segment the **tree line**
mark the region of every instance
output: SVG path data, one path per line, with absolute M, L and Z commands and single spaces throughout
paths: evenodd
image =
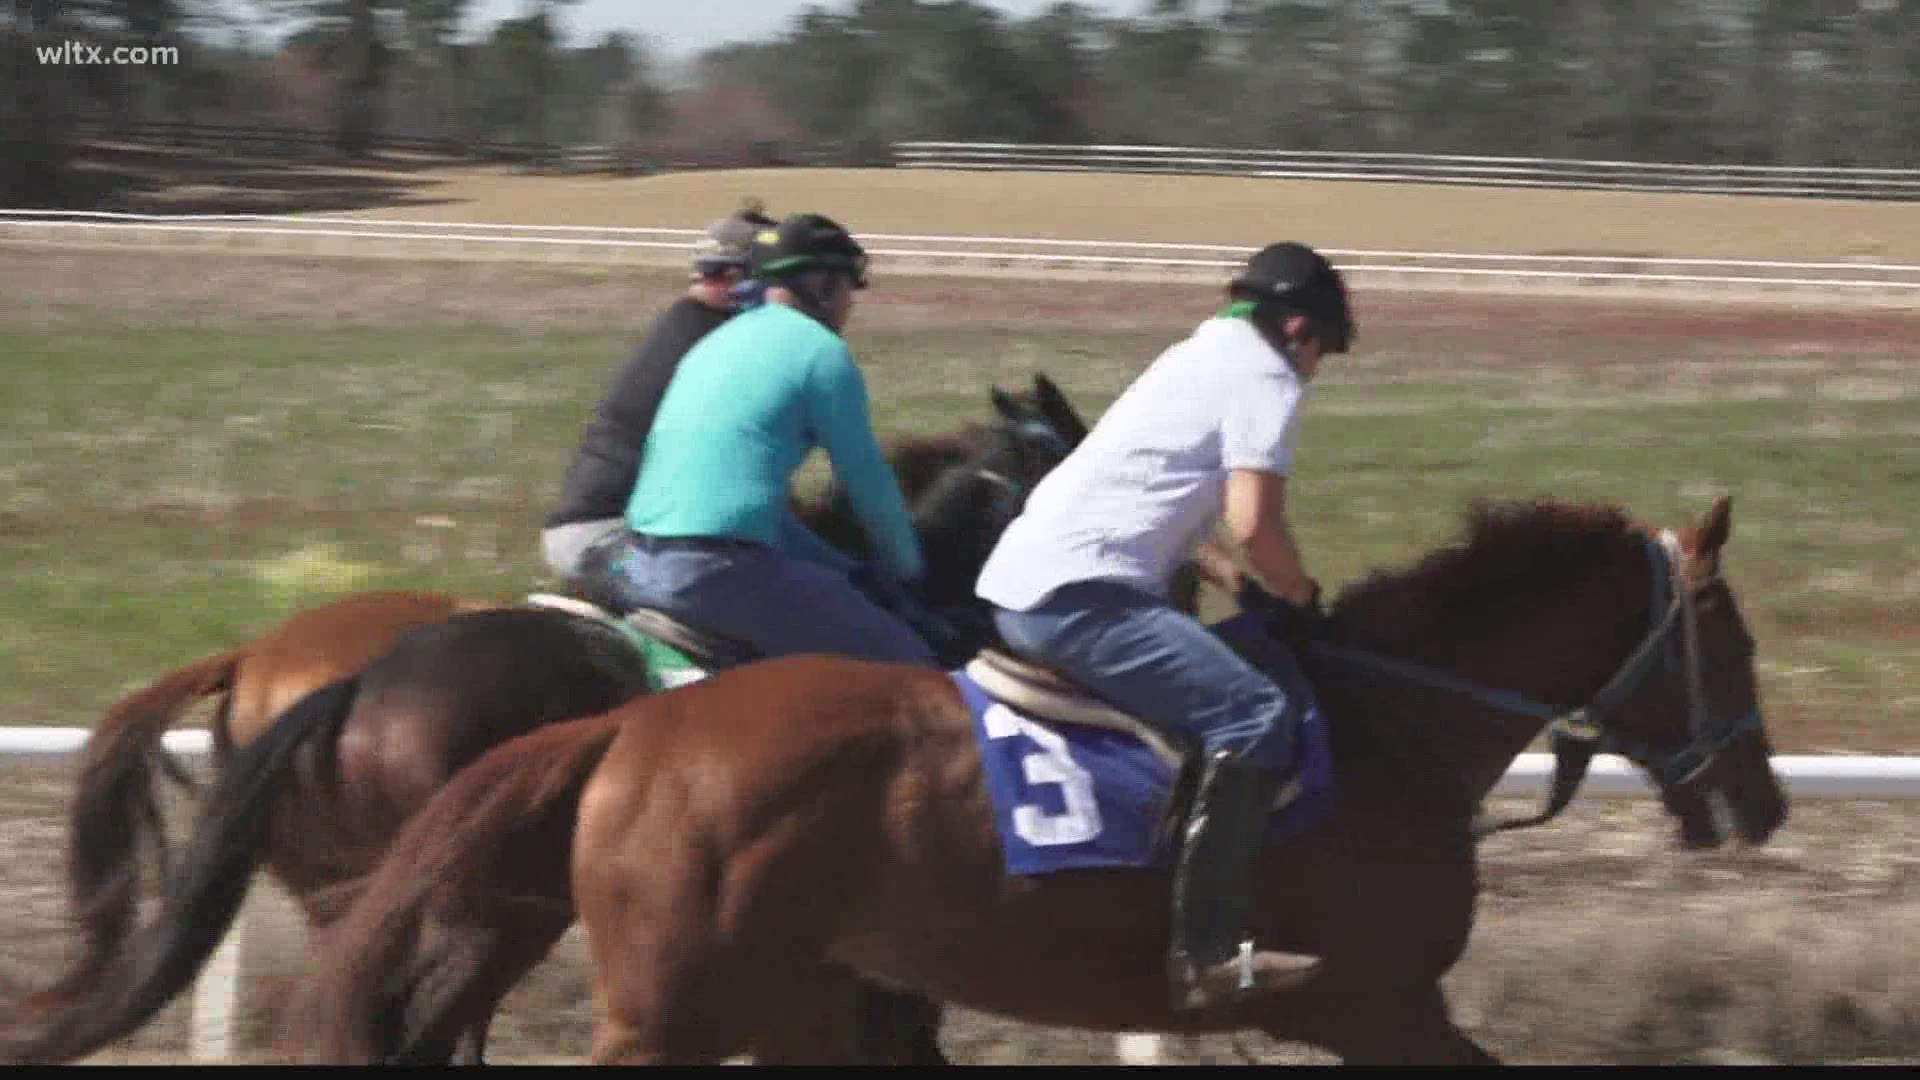
M 71 125 L 154 119 L 309 126 L 329 132 L 339 153 L 366 154 L 388 137 L 617 146 L 641 164 L 883 160 L 894 141 L 933 139 L 1455 153 L 1833 166 L 1912 166 L 1920 135 L 1920 0 L 1220 0 L 1146 0 L 1120 16 L 1065 1 L 1029 18 L 1013 18 L 975 0 L 863 0 L 803 10 L 775 37 L 714 48 L 671 71 L 645 37 L 648 5 L 634 5 L 635 30 L 573 48 L 560 43 L 567 0 L 526 0 L 518 16 L 475 28 L 471 0 L 251 0 L 251 6 L 296 29 L 283 42 L 234 41 L 214 0 L 8 0 L 0 74 L 0 184 L 16 197 L 57 183 Z M 178 44 L 181 64 L 146 68 L 61 67 L 31 62 L 34 43 L 74 39 Z

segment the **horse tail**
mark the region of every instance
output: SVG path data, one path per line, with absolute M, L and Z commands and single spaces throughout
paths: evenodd
M 266 838 L 271 797 L 280 789 L 276 782 L 303 746 L 336 741 L 355 700 L 359 678 L 352 677 L 318 688 L 283 713 L 267 731 L 233 756 L 203 803 L 193 833 L 177 861 L 168 866 L 157 910 L 126 938 L 124 947 L 96 962 L 85 979 L 72 980 L 67 997 L 55 1008 L 29 1013 L 0 1033 L 0 1059 L 20 1063 L 53 1063 L 73 1060 L 133 1031 L 188 986 L 229 929 L 248 890 Z
M 30 1008 L 52 1007 L 90 984 L 131 931 L 140 881 L 152 866 L 164 866 L 168 852 L 164 819 L 153 779 L 156 767 L 185 786 L 190 781 L 163 747 L 163 734 L 192 703 L 231 690 L 245 648 L 207 657 L 173 671 L 113 703 L 87 740 L 69 811 L 67 870 L 68 903 L 82 934 L 82 954 L 65 977 L 24 1004 Z
M 503 743 L 459 772 L 401 831 L 344 916 L 317 949 L 319 968 L 301 984 L 286 1013 L 299 1023 L 285 1034 L 299 1057 L 329 1064 L 401 1060 L 474 1019 L 459 1013 L 503 994 L 500 969 L 486 967 L 487 940 L 512 939 L 511 925 L 532 913 L 561 933 L 572 920 L 571 841 L 583 789 L 620 729 L 620 715 L 610 711 L 545 727 Z

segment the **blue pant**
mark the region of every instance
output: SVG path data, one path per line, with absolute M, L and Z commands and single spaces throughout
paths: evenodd
M 1303 676 L 1284 647 L 1267 639 L 1242 642 L 1280 682 L 1260 672 L 1211 629 L 1158 598 L 1125 586 L 1103 582 L 1085 582 L 1063 587 L 1031 611 L 996 610 L 995 623 L 1005 643 L 1020 656 L 1063 673 L 1125 712 L 1196 736 L 1206 751 L 1226 750 L 1285 777 L 1295 768 L 1300 716 L 1308 700 Z
M 750 644 L 766 657 L 798 653 L 833 653 L 858 658 L 936 665 L 932 651 L 906 622 L 867 599 L 843 573 L 787 555 L 763 544 L 715 538 L 653 538 L 630 535 L 611 563 L 610 585 L 625 610 L 650 606 L 696 627 Z

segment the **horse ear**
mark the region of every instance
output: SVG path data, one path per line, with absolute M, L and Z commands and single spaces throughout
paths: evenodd
M 991 400 L 997 412 L 1004 418 L 1010 421 L 1017 421 L 1024 418 L 1024 412 L 1016 401 L 997 384 L 990 389 Z
M 1043 373 L 1036 373 L 1034 380 L 1035 392 L 1041 412 L 1071 445 L 1077 446 L 1090 431 L 1084 420 L 1053 381 Z
M 1730 496 L 1723 495 L 1716 499 L 1712 507 L 1707 513 L 1699 529 L 1698 553 L 1702 555 L 1717 554 L 1729 539 L 1731 527 L 1730 518 Z

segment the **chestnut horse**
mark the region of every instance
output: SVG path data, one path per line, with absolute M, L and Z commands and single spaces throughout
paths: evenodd
M 1724 498 L 1694 527 L 1650 529 L 1609 508 L 1548 503 L 1476 505 L 1465 542 L 1343 591 L 1322 633 L 1297 648 L 1328 718 L 1338 806 L 1320 827 L 1266 846 L 1252 916 L 1261 946 L 1317 954 L 1323 963 L 1306 987 L 1204 1011 L 1172 1012 L 1165 978 L 1170 888 L 1165 870 L 1078 870 L 1024 878 L 1006 873 L 972 720 L 954 681 L 940 671 L 819 656 L 773 659 L 512 740 L 470 766 L 409 821 L 347 915 L 330 930 L 321 964 L 287 1010 L 291 1048 L 305 1061 L 364 1063 L 460 1027 L 523 972 L 507 932 L 526 906 L 572 899 L 590 939 L 596 1009 L 595 1062 L 713 1062 L 746 1053 L 763 1063 L 857 1061 L 854 989 L 862 979 L 1032 1023 L 1093 1029 L 1216 1032 L 1250 1028 L 1324 1048 L 1352 1063 L 1488 1063 L 1494 1060 L 1452 1022 L 1440 981 L 1465 950 L 1474 921 L 1477 839 L 1490 830 L 1541 823 L 1570 799 L 1595 748 L 1623 754 L 1647 770 L 1681 820 L 1712 815 L 1709 797 L 1724 797 L 1745 840 L 1764 844 L 1787 815 L 1758 708 L 1753 648 L 1719 565 L 1731 520 Z M 1547 812 L 1488 825 L 1475 814 L 1496 781 L 1544 726 L 1560 762 Z
M 647 673 L 636 652 L 593 622 L 560 612 L 425 593 L 373 593 L 305 612 L 249 644 L 183 668 L 117 703 L 89 741 L 72 810 L 69 897 L 83 931 L 83 955 L 53 987 L 25 1000 L 0 1035 L 0 1059 L 70 1061 L 135 1028 L 189 982 L 232 920 L 258 860 L 302 903 L 311 927 L 324 926 L 406 817 L 462 765 L 502 740 L 555 720 L 602 711 L 646 690 Z M 1028 486 L 1087 434 L 1084 421 L 1050 381 L 1039 375 L 1032 396 L 991 392 L 1000 424 L 896 444 L 891 459 L 926 543 L 933 601 L 967 596 L 985 553 L 1018 506 L 1004 506 L 1007 478 Z M 214 720 L 220 779 L 206 803 L 192 846 L 178 858 L 158 912 L 137 930 L 133 921 L 144 851 L 160 866 L 168 862 L 152 777 L 162 731 L 193 699 L 230 690 Z M 824 536 L 859 554 L 858 531 L 845 493 L 836 489 L 795 509 Z M 469 1032 L 467 1060 L 478 1062 L 486 1032 L 482 1021 Z

